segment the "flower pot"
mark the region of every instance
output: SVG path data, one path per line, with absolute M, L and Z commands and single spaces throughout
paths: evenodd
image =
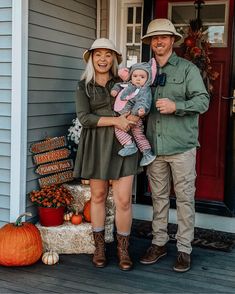
M 65 208 L 63 207 L 56 208 L 38 207 L 39 221 L 42 226 L 47 226 L 45 227 L 53 226 L 57 226 L 62 225 L 64 221 L 63 217 Z

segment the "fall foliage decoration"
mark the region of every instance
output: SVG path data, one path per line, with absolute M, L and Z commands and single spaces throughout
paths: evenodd
M 58 253 L 57 253 L 52 250 L 49 251 L 44 253 L 42 257 L 42 262 L 45 264 L 49 265 L 53 265 L 57 263 L 58 263 L 59 259 L 59 257 Z
M 91 222 L 91 200 L 90 200 L 85 203 L 83 212 L 84 218 L 86 222 Z
M 3 226 L 0 230 L 0 264 L 6 266 L 23 266 L 30 265 L 38 261 L 42 254 L 42 241 L 40 233 L 37 227 L 33 224 L 29 222 L 22 222 L 22 216 L 32 216 L 32 213 L 25 213 L 20 215 L 14 223 L 10 223 Z
M 68 189 L 67 189 L 61 185 L 51 185 L 49 186 L 45 186 L 41 189 L 37 191 L 33 190 L 29 195 L 31 201 L 36 205 L 42 207 L 48 207 L 48 208 L 52 207 L 57 208 L 63 206 L 67 206 L 71 204 L 74 198 L 71 194 Z
M 218 78 L 219 73 L 213 70 L 211 63 L 210 55 L 212 54 L 210 49 L 211 47 L 211 43 L 204 39 L 202 28 L 202 23 L 200 19 L 195 19 L 190 21 L 190 25 L 187 36 L 181 46 L 183 53 L 183 57 L 188 60 L 194 63 L 199 69 L 201 73 L 203 80 L 208 91 L 211 95 L 213 92 L 213 87 L 212 82 Z

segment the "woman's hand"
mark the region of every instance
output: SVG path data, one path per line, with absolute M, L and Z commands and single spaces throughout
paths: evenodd
M 135 124 L 139 121 L 140 117 L 135 115 L 129 114 L 127 117 L 128 120 L 135 123 Z
M 118 117 L 116 117 L 116 122 L 115 127 L 116 127 L 122 130 L 123 131 L 128 132 L 130 130 L 131 126 L 136 125 L 136 122 L 132 121 L 134 120 L 129 120 L 127 117 L 131 115 L 128 113 L 124 113 L 126 114 L 121 115 Z

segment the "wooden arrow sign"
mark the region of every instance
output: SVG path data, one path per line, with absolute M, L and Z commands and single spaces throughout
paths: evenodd
M 74 179 L 73 176 L 73 171 L 71 170 L 63 172 L 59 173 L 58 173 L 45 177 L 39 179 L 39 183 L 40 187 L 46 186 L 54 184 L 59 184 L 71 181 Z
M 55 150 L 39 154 L 33 156 L 34 161 L 37 165 L 49 162 L 57 161 L 58 160 L 68 158 L 70 154 L 71 153 L 69 149 L 65 148 L 60 149 L 56 150 Z
M 40 175 L 46 175 L 56 173 L 67 170 L 73 169 L 73 160 L 71 159 L 66 159 L 68 160 L 59 161 L 46 164 L 39 165 L 35 172 Z
M 30 146 L 30 150 L 31 152 L 36 154 L 37 153 L 41 153 L 43 152 L 52 150 L 57 149 L 63 147 L 65 147 L 67 144 L 66 137 L 64 136 L 60 136 L 62 137 L 57 137 L 49 138 L 39 142 L 35 143 Z

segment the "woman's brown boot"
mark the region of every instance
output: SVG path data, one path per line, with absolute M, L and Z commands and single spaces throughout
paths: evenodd
M 133 264 L 130 258 L 128 250 L 129 244 L 129 235 L 127 236 L 125 236 L 117 234 L 117 243 L 118 241 L 117 248 L 117 253 L 119 260 L 119 268 L 124 271 L 132 270 Z
M 105 267 L 106 263 L 105 248 L 105 240 L 104 236 L 105 234 L 105 230 L 98 232 L 93 232 L 94 239 L 95 245 L 95 249 L 92 261 L 95 266 L 96 267 L 101 268 Z

